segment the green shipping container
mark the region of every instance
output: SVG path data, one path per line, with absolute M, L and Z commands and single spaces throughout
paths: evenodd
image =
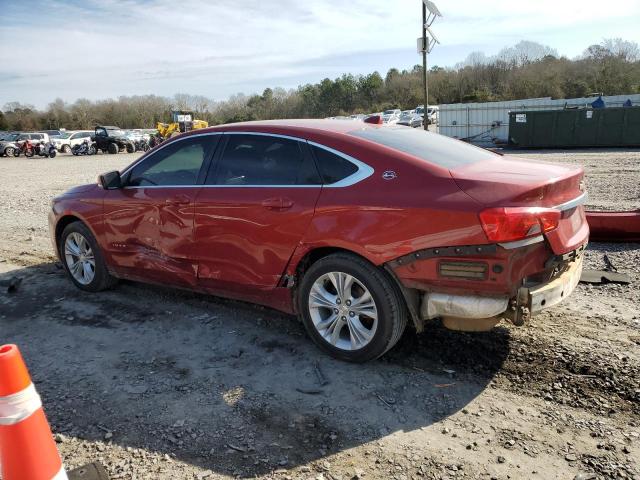
M 640 146 L 640 107 L 614 107 L 598 109 L 573 109 L 529 111 L 515 111 L 509 113 L 509 145 L 522 148 L 554 148 L 577 147 L 611 147 Z

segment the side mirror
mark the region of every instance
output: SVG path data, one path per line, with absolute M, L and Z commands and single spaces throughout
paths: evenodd
M 98 182 L 102 188 L 106 190 L 113 189 L 117 189 L 122 188 L 122 182 L 121 177 L 119 171 L 113 171 L 103 174 L 98 177 Z

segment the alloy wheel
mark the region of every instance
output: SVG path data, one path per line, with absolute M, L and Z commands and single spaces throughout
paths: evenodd
M 314 283 L 309 294 L 309 311 L 314 327 L 326 342 L 341 350 L 358 350 L 363 348 L 371 342 L 375 335 L 378 324 L 378 310 L 374 299 L 370 292 L 358 279 L 351 275 L 343 272 L 329 272 L 319 277 Z
M 70 273 L 76 281 L 82 285 L 87 285 L 91 283 L 95 276 L 95 257 L 90 245 L 86 238 L 78 232 L 72 232 L 67 237 L 65 241 L 64 250 L 65 259 Z

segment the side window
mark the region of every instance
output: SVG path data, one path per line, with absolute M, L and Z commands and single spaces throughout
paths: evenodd
M 107 133 L 105 129 L 104 128 L 100 128 L 95 130 L 95 134 L 98 136 L 102 136 L 106 137 L 107 135 Z
M 323 180 L 323 183 L 329 185 L 337 182 L 357 172 L 358 168 L 356 165 L 345 159 L 327 150 L 315 146 L 311 146 L 317 161 L 318 166 Z
M 197 184 L 198 176 L 205 159 L 217 141 L 217 136 L 201 136 L 174 142 L 156 152 L 134 167 L 131 171 L 126 186 L 168 186 L 183 185 L 188 186 Z
M 272 185 L 276 186 L 299 185 L 321 185 L 320 179 L 312 158 L 304 154 L 299 141 L 266 135 L 234 135 L 229 135 L 225 149 L 213 173 L 208 176 L 206 184 L 215 185 Z

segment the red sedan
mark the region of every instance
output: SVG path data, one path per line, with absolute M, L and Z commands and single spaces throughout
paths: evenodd
M 505 318 L 520 326 L 530 315 L 567 297 L 578 282 L 589 232 L 584 213 L 583 169 L 510 158 L 439 135 L 405 127 L 325 120 L 299 120 L 240 123 L 194 131 L 174 138 L 153 149 L 123 171 L 102 175 L 98 183 L 75 188 L 54 199 L 49 219 L 51 235 L 56 251 L 75 286 L 94 293 L 112 286 L 118 278 L 182 287 L 261 304 L 299 315 L 313 341 L 337 358 L 360 362 L 380 357 L 399 340 L 409 319 L 420 332 L 426 320 L 440 317 L 448 327 L 469 330 L 485 330 Z

